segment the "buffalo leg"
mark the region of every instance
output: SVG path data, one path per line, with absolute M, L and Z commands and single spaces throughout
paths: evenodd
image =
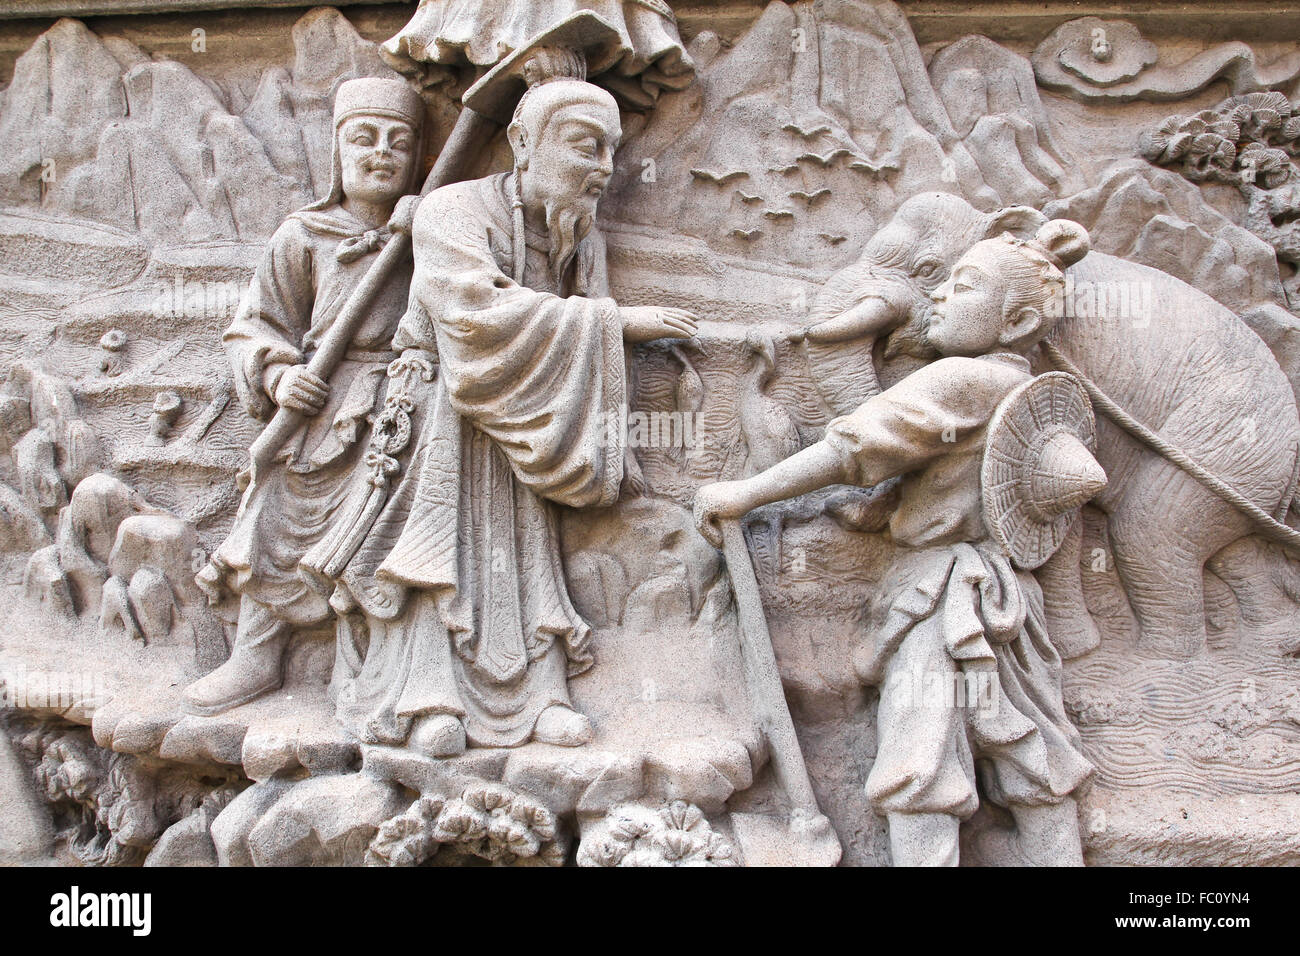
M 1073 525 L 1057 552 L 1035 573 L 1044 594 L 1044 609 L 1049 637 L 1063 658 L 1070 659 L 1080 656 L 1096 648 L 1100 642 L 1099 630 L 1086 606 L 1082 589 L 1080 559 L 1083 531 L 1081 516 Z
M 1227 506 L 1161 460 L 1154 460 L 1141 469 L 1132 484 L 1133 490 L 1112 513 L 1108 525 L 1117 570 L 1140 627 L 1139 649 L 1171 659 L 1187 659 L 1202 651 L 1206 642 L 1203 579 L 1205 561 L 1227 541 L 1240 535 L 1240 519 L 1224 510 Z

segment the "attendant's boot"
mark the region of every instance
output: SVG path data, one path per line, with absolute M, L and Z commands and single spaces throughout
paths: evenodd
M 467 745 L 465 729 L 460 719 L 450 714 L 426 714 L 415 721 L 408 739 L 408 747 L 428 757 L 435 758 L 448 758 L 464 753 Z
M 538 718 L 533 731 L 532 739 L 538 742 L 560 746 L 573 747 L 582 745 L 591 741 L 593 734 L 589 720 L 569 707 L 558 704 L 553 704 L 545 709 Z
M 289 623 L 275 617 L 269 608 L 245 597 L 241 603 L 236 639 L 229 659 L 214 671 L 188 686 L 183 693 L 182 706 L 186 712 L 200 716 L 212 716 L 249 702 L 279 688 L 283 681 L 282 658 L 291 630 Z

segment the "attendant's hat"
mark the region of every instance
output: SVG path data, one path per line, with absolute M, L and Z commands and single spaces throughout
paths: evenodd
M 334 112 L 334 125 L 336 129 L 344 120 L 357 115 L 377 115 L 407 122 L 418 131 L 423 124 L 426 109 L 420 97 L 404 80 L 368 78 L 349 79 L 338 87 L 335 97 Z
M 412 165 L 410 178 L 405 187 L 408 192 L 414 189 L 421 172 L 419 160 L 423 157 L 425 107 L 419 95 L 403 80 L 375 78 L 355 78 L 341 83 L 336 90 L 334 109 L 334 134 L 331 152 L 331 180 L 329 190 L 324 196 L 307 206 L 303 211 L 321 211 L 339 203 L 344 199 L 338 129 L 343 122 L 351 117 L 363 115 L 388 117 L 406 122 L 414 129 L 416 136 L 415 155 L 418 161 Z

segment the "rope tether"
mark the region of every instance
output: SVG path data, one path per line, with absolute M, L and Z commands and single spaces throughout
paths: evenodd
M 1277 520 L 1245 496 L 1198 463 L 1184 452 L 1138 421 L 1117 404 L 1065 357 L 1054 344 L 1044 341 L 1039 344 L 1056 368 L 1077 378 L 1087 391 L 1095 405 L 1111 420 L 1137 440 L 1153 449 L 1253 520 L 1267 535 L 1300 555 L 1300 532 Z

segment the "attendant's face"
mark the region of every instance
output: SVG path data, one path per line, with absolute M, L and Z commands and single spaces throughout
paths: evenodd
M 997 253 L 987 251 L 981 243 L 963 256 L 954 268 L 949 279 L 932 294 L 933 302 L 926 331 L 930 343 L 944 356 L 973 356 L 985 354 L 1001 347 L 1007 326 L 1005 311 L 1008 289 L 997 260 Z
M 542 129 L 535 142 L 527 144 L 528 162 L 524 175 L 532 179 L 533 192 L 547 202 L 564 205 L 588 218 L 594 218 L 599 200 L 608 185 L 613 172 L 613 157 L 621 137 L 621 127 L 617 109 L 597 103 L 583 103 L 562 107 L 556 111 Z
M 414 129 L 404 121 L 378 116 L 357 115 L 345 120 L 338 131 L 343 191 L 348 198 L 375 203 L 394 203 L 405 193 L 415 161 L 416 137 Z

